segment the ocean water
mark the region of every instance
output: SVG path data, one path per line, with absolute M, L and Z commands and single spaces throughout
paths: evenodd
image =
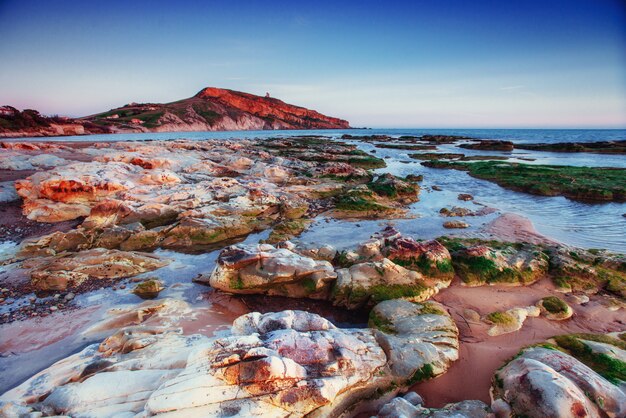
M 308 135 L 340 136 L 344 134 L 359 135 L 388 135 L 392 136 L 411 135 L 417 136 L 427 134 L 466 136 L 481 139 L 499 139 L 512 141 L 518 143 L 547 142 L 590 142 L 606 140 L 626 140 L 626 129 L 350 129 L 346 130 L 287 130 L 265 131 L 231 131 L 209 132 L 175 132 L 95 135 L 46 138 L 46 140 L 73 141 L 121 141 L 154 139 L 163 140 L 184 138 L 189 139 L 263 138 L 279 136 Z M 41 140 L 41 138 L 22 138 L 26 140 Z

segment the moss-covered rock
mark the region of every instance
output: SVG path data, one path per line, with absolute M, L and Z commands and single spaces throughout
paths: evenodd
M 527 317 L 535 317 L 539 316 L 540 312 L 539 308 L 533 306 L 529 306 L 524 308 L 513 308 L 506 311 L 498 311 L 490 313 L 484 317 L 484 321 L 493 326 L 488 331 L 488 335 L 493 336 L 497 336 L 517 331 L 523 326 L 523 324 Z
M 437 293 L 438 289 L 427 284 L 419 273 L 408 270 L 384 258 L 381 262 L 370 262 L 355 264 L 348 268 L 337 270 L 337 279 L 332 294 L 332 302 L 338 306 L 344 306 L 350 309 L 360 308 L 367 305 L 372 306 L 384 300 L 403 299 L 414 301 L 423 301 Z
M 590 251 L 566 247 L 552 246 L 548 250 L 550 265 L 550 272 L 556 285 L 564 292 L 575 292 L 596 293 L 602 291 L 608 291 L 623 299 L 626 299 L 626 273 L 623 268 L 626 258 L 622 255 L 596 251 Z
M 455 169 L 467 171 L 471 176 L 492 181 L 504 187 L 533 194 L 548 196 L 564 196 L 573 200 L 586 201 L 626 201 L 626 168 L 582 167 L 543 165 L 533 165 L 514 163 L 506 163 L 495 161 L 484 161 L 471 163 L 459 162 L 449 162 L 438 160 L 422 163 L 430 167 Z
M 559 298 L 555 296 L 550 296 L 542 299 L 536 304 L 541 310 L 544 315 L 549 319 L 554 320 L 564 320 L 570 318 L 573 314 L 573 310 L 566 302 Z
M 160 292 L 164 289 L 163 283 L 157 279 L 148 279 L 136 285 L 134 289 L 133 288 L 133 293 L 143 299 L 153 299 L 157 297 Z
M 548 258 L 538 246 L 527 244 L 503 243 L 494 243 L 487 241 L 454 239 L 456 240 L 444 240 L 445 244 L 450 248 L 454 249 L 452 253 L 452 262 L 456 272 L 464 284 L 474 286 L 489 284 L 524 285 L 532 283 L 546 274 L 548 270 Z
M 450 363 L 458 358 L 458 330 L 454 322 L 443 306 L 436 302 L 414 303 L 396 299 L 382 302 L 374 307 L 370 315 L 370 326 L 377 329 L 376 338 L 387 354 L 394 375 L 402 377 L 405 385 L 410 385 L 439 375 L 449 368 Z
M 403 180 L 390 174 L 385 174 L 380 176 L 375 180 L 367 184 L 368 188 L 378 195 L 401 202 L 405 204 L 412 203 L 417 201 L 420 188 L 418 185 Z

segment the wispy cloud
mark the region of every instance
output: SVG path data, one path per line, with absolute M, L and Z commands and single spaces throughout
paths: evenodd
M 513 90 L 518 90 L 523 89 L 526 87 L 523 85 L 512 85 L 514 86 L 510 86 L 500 87 L 500 90 L 506 91 Z

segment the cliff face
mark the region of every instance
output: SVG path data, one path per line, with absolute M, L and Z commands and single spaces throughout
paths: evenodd
M 11 114 L 0 114 L 0 137 L 39 136 L 52 136 L 101 133 L 201 131 L 252 130 L 294 129 L 345 129 L 350 127 L 348 121 L 324 115 L 316 111 L 289 104 L 275 98 L 263 97 L 231 90 L 210 87 L 202 90 L 191 98 L 165 104 L 149 103 L 140 104 L 132 103 L 119 108 L 78 119 L 64 119 L 60 124 L 58 118 L 47 118 L 37 114 L 36 123 L 23 124 L 19 110 Z
M 262 97 L 246 93 L 223 89 L 209 87 L 202 90 L 194 97 L 202 99 L 247 113 L 256 117 L 264 119 L 270 123 L 277 122 L 284 129 L 336 129 L 349 128 L 349 123 L 344 120 L 332 117 L 326 116 L 316 111 L 297 106 L 291 105 L 277 99 L 268 97 Z

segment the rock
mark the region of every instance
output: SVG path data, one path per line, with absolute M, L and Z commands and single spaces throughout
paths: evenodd
M 153 299 L 157 297 L 160 291 L 164 289 L 163 283 L 161 281 L 154 279 L 149 279 L 136 285 L 134 289 L 133 288 L 133 293 L 143 299 Z
M 551 297 L 546 297 L 537 302 L 537 306 L 541 309 L 542 314 L 544 314 L 548 319 L 553 320 L 564 320 L 569 318 L 573 315 L 573 311 L 571 307 L 561 299 L 555 296 L 549 296 Z
M 392 227 L 388 227 L 375 234 L 367 241 L 359 246 L 357 251 L 362 259 L 376 261 L 382 261 L 383 258 L 387 258 L 395 263 L 408 269 L 419 272 L 425 277 L 444 282 L 449 282 L 454 276 L 450 254 L 446 247 L 436 240 L 424 241 L 417 241 L 410 237 L 405 237 Z M 447 283 L 439 287 L 447 287 Z
M 472 309 L 467 308 L 463 310 L 463 316 L 467 321 L 477 323 L 480 321 L 480 314 L 476 311 Z
M 473 140 L 476 142 L 465 144 L 460 144 L 459 147 L 467 149 L 484 150 L 509 151 L 513 151 L 514 147 L 514 143 L 510 141 L 496 140 Z
M 428 280 L 418 272 L 409 270 L 387 259 L 377 262 L 371 262 L 354 264 L 351 267 L 337 270 L 337 280 L 331 296 L 334 305 L 347 307 L 349 310 L 375 304 L 382 301 L 399 298 L 417 302 L 426 300 L 438 292 L 440 288 L 447 287 L 450 281 Z
M 625 364 L 622 359 L 621 366 L 614 365 L 607 368 L 607 363 L 619 361 L 607 356 L 600 360 L 601 355 L 584 348 L 585 338 L 605 341 L 616 351 L 625 354 L 623 341 L 603 335 L 568 335 L 556 337 L 556 346 L 550 344 L 523 349 L 520 354 L 496 372 L 492 389 L 492 398 L 507 403 L 514 414 L 531 418 L 553 416 L 621 417 L 626 415 L 626 394 L 623 389 L 625 378 L 622 371 L 621 381 L 615 374 Z M 597 372 L 599 370 L 614 380 L 613 384 Z
M 102 280 L 106 279 L 115 280 L 129 277 L 165 266 L 170 261 L 153 255 L 131 252 L 125 252 L 116 250 L 94 249 L 68 255 L 33 259 L 23 262 L 23 267 L 31 269 L 31 283 L 36 290 L 43 291 L 63 291 L 69 288 L 76 288 L 88 280 Z
M 467 194 L 463 193 L 458 195 L 458 200 L 465 201 L 470 201 L 474 199 L 474 198 L 471 194 Z
M 472 216 L 476 216 L 476 212 L 473 211 L 469 209 L 461 207 L 457 207 L 455 206 L 450 209 L 446 208 L 442 208 L 439 212 L 441 216 L 448 217 L 459 217 Z
M 286 249 L 278 249 L 268 243 L 260 245 L 239 245 L 226 248 L 219 255 L 216 266 L 209 279 L 210 285 L 214 288 L 231 293 L 250 294 L 263 294 L 293 297 L 306 297 L 318 299 L 328 299 L 331 285 L 335 280 L 337 276 L 330 262 L 318 260 L 303 256 Z
M 550 272 L 554 282 L 561 292 L 577 291 L 592 294 L 605 290 L 622 298 L 626 297 L 626 272 L 623 267 L 626 263 L 626 257 L 622 254 L 612 254 L 604 252 L 592 252 L 580 249 L 562 246 L 552 246 L 547 251 L 550 258 Z
M 385 351 L 393 374 L 407 380 L 411 384 L 437 376 L 445 372 L 453 361 L 458 360 L 458 330 L 454 322 L 443 306 L 436 302 L 414 303 L 399 299 L 383 301 L 374 307 L 370 313 L 369 325 L 377 329 L 376 338 L 378 342 Z
M 422 405 L 422 400 L 420 396 L 414 392 L 409 392 L 402 397 L 396 397 L 382 407 L 374 418 L 474 418 L 493 418 L 488 405 L 481 401 L 475 400 L 468 400 L 446 405 L 442 408 L 427 408 Z
M 74 416 L 150 416 L 164 414 L 175 417 L 239 415 L 244 416 L 303 417 L 341 416 L 375 408 L 414 382 L 440 374 L 458 357 L 457 330 L 448 314 L 437 303 L 429 307 L 401 301 L 388 301 L 378 306 L 376 312 L 394 331 L 394 335 L 376 329 L 340 329 L 318 315 L 300 311 L 286 311 L 266 314 L 250 313 L 236 319 L 229 334 L 209 339 L 200 335 L 184 336 L 178 331 L 161 327 L 130 327 L 122 329 L 104 340 L 52 365 L 1 397 L 3 410 Z
M 406 181 L 387 173 L 378 177 L 375 181 L 368 183 L 368 188 L 380 196 L 382 196 L 399 201 L 404 204 L 414 203 L 419 200 L 418 195 L 421 188 L 417 185 Z
M 152 394 L 146 405 L 146 410 L 152 414 L 175 410 L 182 417 L 188 407 L 195 406 L 195 412 L 207 416 L 216 414 L 221 410 L 237 411 L 246 416 L 300 417 L 312 412 L 320 416 L 338 414 L 359 398 L 373 391 L 381 384 L 389 384 L 389 377 L 376 373 L 384 369 L 386 357 L 369 330 L 340 330 L 319 316 L 299 311 L 285 311 L 263 315 L 255 313 L 245 315 L 234 322 L 232 336 L 219 339 L 199 350 L 189 360 L 189 368 Z M 217 396 L 205 396 L 206 393 L 221 394 Z
M 475 240 L 470 240 L 467 247 L 463 245 L 463 240 L 455 239 L 453 243 L 461 248 L 452 253 L 452 262 L 456 272 L 464 285 L 475 286 L 487 284 L 502 284 L 514 286 L 529 284 L 534 282 L 546 274 L 548 270 L 548 258 L 543 252 L 541 247 L 529 244 L 497 243 L 491 243 L 492 247 L 480 243 Z
M 451 229 L 461 229 L 468 228 L 470 225 L 468 223 L 461 221 L 447 221 L 443 223 L 444 228 Z
M 441 191 L 443 190 L 440 186 L 434 185 L 430 187 L 432 188 L 431 189 L 435 191 Z
M 486 332 L 491 336 L 497 336 L 517 331 L 521 328 L 527 317 L 538 317 L 540 314 L 540 309 L 534 306 L 530 306 L 525 308 L 513 308 L 503 312 L 493 312 L 485 317 L 485 321 L 493 326 Z
M 62 414 L 72 416 L 109 416 L 141 412 L 150 395 L 163 383 L 175 377 L 185 367 L 189 354 L 200 345 L 206 342 L 207 338 L 199 335 L 183 336 L 176 332 L 165 332 L 153 329 L 137 329 L 127 328 L 117 332 L 99 344 L 92 344 L 80 352 L 58 362 L 34 376 L 19 386 L 2 395 L 2 400 L 24 405 L 28 402 L 35 411 L 42 411 L 47 415 Z

